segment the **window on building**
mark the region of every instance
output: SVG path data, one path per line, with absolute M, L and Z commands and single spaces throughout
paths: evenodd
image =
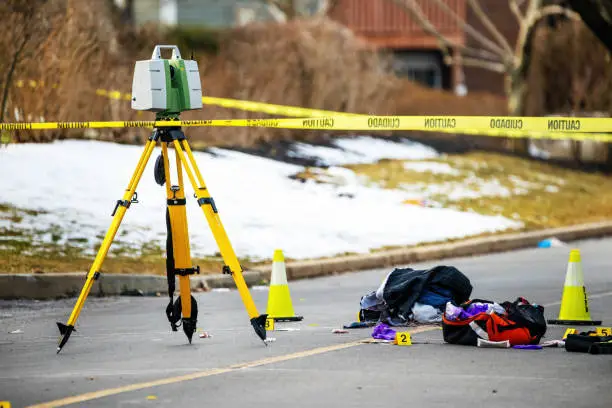
M 443 88 L 443 72 L 440 60 L 435 53 L 419 52 L 398 52 L 395 54 L 394 67 L 395 74 L 401 77 L 405 77 L 421 84 L 433 88 Z

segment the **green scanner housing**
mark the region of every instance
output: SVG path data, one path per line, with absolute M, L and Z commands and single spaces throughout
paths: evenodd
M 193 60 L 186 60 L 182 59 L 179 49 L 176 45 L 156 45 L 150 60 L 136 61 L 132 85 L 132 93 L 131 108 L 137 110 L 155 112 L 158 119 L 165 119 L 178 118 L 179 114 L 184 111 L 202 109 L 202 87 L 197 62 Z M 161 49 L 172 49 L 172 55 L 170 59 L 162 59 L 161 54 Z

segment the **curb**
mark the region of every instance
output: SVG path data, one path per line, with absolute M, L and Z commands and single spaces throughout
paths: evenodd
M 489 254 L 534 247 L 541 240 L 554 237 L 567 242 L 590 238 L 600 238 L 612 235 L 612 221 L 520 233 L 508 234 L 489 237 L 467 239 L 459 242 L 418 247 L 402 248 L 362 255 L 341 256 L 336 258 L 304 261 L 286 262 L 287 280 L 306 279 L 354 271 L 398 266 L 412 263 L 450 258 Z M 75 272 L 58 274 L 0 274 L 0 299 L 26 299 L 47 300 L 78 296 L 85 282 L 86 272 Z M 90 296 L 167 296 L 167 280 L 165 276 L 155 275 L 136 275 L 102 274 L 92 287 Z M 206 291 L 217 288 L 235 288 L 235 284 L 231 275 L 195 275 L 191 280 L 191 290 L 196 291 Z M 248 287 L 270 280 L 271 266 L 242 272 Z
M 481 255 L 535 247 L 540 240 L 555 237 L 566 242 L 574 241 L 589 238 L 600 238 L 612 235 L 612 221 L 608 221 L 528 232 L 508 234 L 479 238 L 473 238 L 451 243 L 394 249 L 362 255 L 349 255 L 330 259 L 290 262 L 286 266 L 288 280 L 294 280 L 317 277 L 352 271 L 390 267 L 418 262 L 450 258 Z M 271 267 L 258 268 L 265 278 L 269 279 Z
M 0 274 L 0 299 L 12 300 L 16 299 L 49 300 L 77 297 L 82 289 L 86 279 L 87 272 L 74 272 L 72 273 L 34 274 Z M 89 295 L 94 297 L 117 296 L 168 296 L 167 277 L 158 275 L 112 274 L 101 274 L 98 280 L 94 281 L 92 288 Z M 216 288 L 233 288 L 235 285 L 230 275 L 209 275 L 197 276 L 190 278 L 191 290 L 195 292 L 207 291 Z M 249 287 L 261 283 L 261 272 L 245 271 L 243 275 Z M 177 277 L 175 296 L 180 292 Z

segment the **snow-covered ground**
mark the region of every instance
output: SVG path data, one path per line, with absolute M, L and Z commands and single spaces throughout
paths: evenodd
M 303 167 L 223 149 L 212 149 L 211 153 L 193 153 L 219 210 L 219 214 L 238 256 L 256 259 L 270 258 L 275 248 L 283 249 L 287 257 L 302 258 L 329 256 L 346 252 L 367 252 L 371 249 L 392 245 L 409 245 L 521 227 L 520 223 L 499 216 L 494 217 L 437 208 L 425 208 L 401 203 L 411 196 L 404 190 L 387 190 L 366 185 L 348 169 L 332 167 L 331 173 L 342 179 L 342 183 L 299 182 L 288 177 L 302 171 Z M 91 253 L 110 224 L 115 201 L 120 199 L 143 150 L 142 146 L 130 146 L 94 141 L 69 140 L 45 144 L 14 144 L 0 150 L 0 202 L 20 208 L 46 211 L 38 215 L 24 215 L 20 222 L 0 214 L 0 228 L 56 230 L 54 238 L 49 232 L 37 235 L 42 241 L 79 242 Z M 139 203 L 129 209 L 119 231 L 116 243 L 137 248 L 152 242 L 163 248 L 165 244 L 165 189 L 154 182 L 153 165 L 161 149 L 157 149 L 148 164 L 137 190 Z M 433 149 L 414 142 L 398 143 L 363 137 L 355 139 L 340 139 L 336 143 L 340 150 L 299 144 L 295 151 L 311 156 L 316 155 L 329 165 L 373 161 L 383 158 L 412 159 L 428 159 L 438 156 Z M 218 250 L 202 211 L 193 198 L 193 189 L 187 185 L 189 228 L 193 254 L 197 256 L 214 255 Z
M 295 143 L 293 148 L 289 155 L 295 157 L 313 157 L 317 159 L 317 165 L 322 166 L 337 166 L 347 164 L 373 163 L 381 159 L 394 159 L 419 160 L 435 158 L 440 156 L 435 150 L 422 144 L 405 139 L 400 143 L 364 136 L 358 136 L 351 138 L 339 138 L 332 141 L 334 147 L 318 146 L 302 143 Z

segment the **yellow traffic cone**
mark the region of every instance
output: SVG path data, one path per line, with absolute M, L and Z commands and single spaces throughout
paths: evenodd
M 285 262 L 282 250 L 278 249 L 274 252 L 267 310 L 268 316 L 276 321 L 299 321 L 304 318 L 301 316 L 296 316 L 293 308 L 289 289 L 287 281 Z
M 557 320 L 548 320 L 548 324 L 573 325 L 598 325 L 602 323 L 601 321 L 595 321 L 591 320 L 589 309 L 587 292 L 585 287 L 580 252 L 578 249 L 574 249 L 570 252 L 559 315 Z

